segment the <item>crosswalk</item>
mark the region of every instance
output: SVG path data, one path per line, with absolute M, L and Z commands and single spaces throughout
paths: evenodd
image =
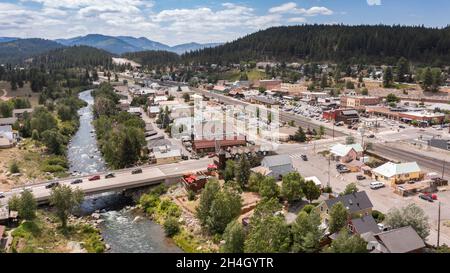
M 298 153 L 299 154 L 289 154 L 289 157 L 293 159 L 301 159 L 302 154 Z

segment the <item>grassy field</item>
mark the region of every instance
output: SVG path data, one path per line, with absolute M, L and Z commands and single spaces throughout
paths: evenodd
M 219 78 L 225 80 L 232 81 L 236 81 L 240 80 L 241 76 L 241 74 L 240 70 L 232 70 L 221 74 Z M 252 81 L 257 80 L 265 79 L 266 77 L 266 73 L 257 69 L 247 70 L 246 72 L 248 79 Z
M 29 182 L 36 181 L 48 180 L 54 177 L 63 177 L 67 176 L 67 172 L 54 168 L 56 172 L 53 175 L 48 173 L 49 170 L 53 171 L 49 165 L 59 165 L 61 160 L 59 157 L 46 155 L 44 146 L 37 146 L 33 140 L 29 139 L 25 139 L 21 144 L 13 148 L 0 150 L 0 191 L 8 190 L 14 186 L 23 185 Z M 6 173 L 13 162 L 18 164 L 21 175 L 16 177 L 7 177 Z
M 12 92 L 11 87 L 9 83 L 4 81 L 0 81 L 0 96 L 4 95 L 3 94 L 3 90 L 6 90 L 7 94 L 6 98 L 16 98 L 14 97 L 21 98 L 27 98 L 29 99 L 32 106 L 33 107 L 37 106 L 38 105 L 39 95 L 38 93 L 35 93 L 31 91 L 29 83 L 26 83 L 23 88 L 18 88 L 17 90 L 13 91 Z

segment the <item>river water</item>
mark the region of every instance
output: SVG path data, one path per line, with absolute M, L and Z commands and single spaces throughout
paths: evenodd
M 105 242 L 111 246 L 110 252 L 119 253 L 162 253 L 181 252 L 181 250 L 169 240 L 165 236 L 162 227 L 154 222 L 144 217 L 135 218 L 139 215 L 129 210 L 123 208 L 133 204 L 131 198 L 126 197 L 119 193 L 112 192 L 93 196 L 87 197 L 81 207 L 81 214 L 88 215 L 96 211 L 101 211 L 101 218 L 105 221 L 99 225 Z M 92 123 L 93 119 L 93 114 L 92 107 L 94 100 L 91 94 L 92 90 L 88 90 L 80 93 L 78 97 L 89 104 L 78 111 L 80 118 L 80 126 L 77 132 L 73 137 L 68 146 L 68 158 L 70 165 L 70 172 L 74 175 L 86 175 L 105 171 L 108 169 L 98 148 L 94 127 Z M 94 182 L 83 182 L 86 183 L 96 183 Z

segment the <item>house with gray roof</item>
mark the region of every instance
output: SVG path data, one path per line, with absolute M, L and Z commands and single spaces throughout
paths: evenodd
M 264 175 L 269 175 L 275 178 L 276 179 L 278 179 L 287 174 L 291 172 L 296 171 L 295 170 L 292 164 L 292 159 L 288 156 L 290 155 L 276 155 L 272 156 L 267 156 L 263 159 L 261 163 L 261 167 L 269 171 Z
M 372 215 L 370 214 L 368 215 L 364 215 L 363 217 L 351 219 L 349 223 L 349 228 L 352 233 L 361 235 L 362 234 L 369 232 L 373 232 L 375 234 L 380 232 L 381 231 Z
M 376 234 L 373 235 L 378 244 L 372 244 L 372 252 L 391 253 L 420 253 L 425 250 L 426 246 L 423 240 L 411 226 L 407 226 L 405 227 L 399 228 Z
M 336 204 L 340 202 L 344 205 L 349 215 L 349 223 L 352 218 L 358 218 L 366 216 L 371 215 L 372 211 L 373 205 L 370 200 L 365 191 L 354 193 L 340 196 L 330 199 L 324 201 L 315 208 L 327 226 L 330 216 L 330 212 L 332 207 Z

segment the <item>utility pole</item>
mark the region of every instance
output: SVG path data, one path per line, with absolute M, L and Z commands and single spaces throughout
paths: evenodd
M 330 187 L 330 175 L 331 177 L 330 171 L 331 161 L 331 157 L 332 156 L 328 155 L 328 178 L 327 185 L 329 189 Z
M 439 200 L 438 209 L 438 227 L 437 242 L 437 247 L 439 247 L 440 243 L 440 230 L 441 214 L 441 203 Z
M 445 168 L 446 162 L 444 159 L 443 161 L 442 175 L 442 179 L 444 179 L 445 172 Z

